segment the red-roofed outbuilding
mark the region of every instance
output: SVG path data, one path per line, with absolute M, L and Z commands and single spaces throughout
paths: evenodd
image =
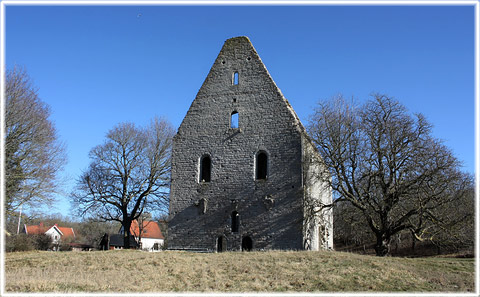
M 38 225 L 24 225 L 24 232 L 31 235 L 40 234 L 45 234 L 51 237 L 54 249 L 57 249 L 59 244 L 62 239 L 68 239 L 66 238 L 75 239 L 75 233 L 73 228 L 65 227 L 60 227 L 56 224 L 50 227 L 45 227 L 42 222 Z
M 139 242 L 140 248 L 142 249 L 151 251 L 158 250 L 163 246 L 164 241 L 164 237 L 159 226 L 157 222 L 153 221 L 143 221 L 141 225 L 139 224 L 137 220 L 134 220 L 131 225 L 130 232 L 135 238 L 136 241 Z
M 134 220 L 131 225 L 130 231 L 133 236 L 144 238 L 153 238 L 164 239 L 164 237 L 157 222 L 153 221 L 143 221 L 142 224 L 141 233 L 141 237 L 140 234 L 140 225 L 137 220 Z

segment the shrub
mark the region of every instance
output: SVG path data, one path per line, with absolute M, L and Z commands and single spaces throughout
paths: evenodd
M 26 251 L 37 250 L 48 250 L 51 246 L 51 239 L 48 235 L 42 234 L 34 235 L 20 234 L 9 236 L 6 237 L 5 251 L 8 252 Z
M 5 248 L 6 252 L 28 251 L 36 249 L 35 248 L 31 236 L 29 236 L 25 234 L 19 234 L 17 235 L 7 236 L 6 239 Z
M 51 237 L 45 234 L 37 234 L 35 235 L 31 235 L 33 243 L 34 248 L 37 250 L 48 250 L 51 246 Z

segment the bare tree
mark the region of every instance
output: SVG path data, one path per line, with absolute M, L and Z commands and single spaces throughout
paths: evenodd
M 121 123 L 108 132 L 105 143 L 94 148 L 90 152 L 91 164 L 79 179 L 77 189 L 72 195 L 74 204 L 82 216 L 91 216 L 107 221 L 117 221 L 121 223 L 124 231 L 124 247 L 129 248 L 130 229 L 132 221 L 136 219 L 146 210 L 150 211 L 166 209 L 168 205 L 168 190 L 170 179 L 170 162 L 171 144 L 174 131 L 170 124 L 165 120 L 155 118 L 147 128 L 140 128 L 130 123 Z
M 56 130 L 53 124 L 49 119 L 50 113 L 49 106 L 39 98 L 37 90 L 33 85 L 30 78 L 25 70 L 15 66 L 13 70 L 6 70 L 5 93 L 5 133 L 4 137 L 5 159 L 5 209 L 7 215 L 11 215 L 22 206 L 33 207 L 51 203 L 54 198 L 53 194 L 58 192 L 60 188 L 58 173 L 62 168 L 66 161 L 64 145 L 59 142 Z
M 340 246 L 342 246 L 351 250 L 356 250 L 366 252 L 367 248 L 371 247 L 373 242 L 375 242 L 375 238 L 360 210 L 347 201 L 342 202 L 337 202 L 333 210 L 334 225 L 334 241 Z
M 76 241 L 82 243 L 98 247 L 104 234 L 110 234 L 117 233 L 120 227 L 118 222 L 115 221 L 101 222 L 91 218 L 75 224 L 74 229 L 76 233 Z
M 384 95 L 375 94 L 372 99 L 361 107 L 347 101 L 340 96 L 330 101 L 320 103 L 309 123 L 309 132 L 332 175 L 331 179 L 325 181 L 330 183 L 337 197 L 337 201 L 347 201 L 360 210 L 368 225 L 376 237 L 375 251 L 378 256 L 388 255 L 392 236 L 404 230 L 411 230 L 420 240 L 425 234 L 425 228 L 437 219 L 435 213 L 441 206 L 454 202 L 458 197 L 452 193 L 452 189 L 459 190 L 463 185 L 464 175 L 459 171 L 460 163 L 443 143 L 431 135 L 431 126 L 422 114 L 410 115 L 398 101 Z
M 440 254 L 440 249 L 457 252 L 461 249 L 473 250 L 474 242 L 475 195 L 474 180 L 472 175 L 464 173 L 460 178 L 449 181 L 450 185 L 446 190 L 445 194 L 448 198 L 438 203 L 437 207 L 433 208 L 427 214 L 427 219 L 422 216 L 413 216 L 410 221 L 414 227 L 412 247 L 414 247 L 415 241 L 421 241 L 425 240 L 436 245 Z

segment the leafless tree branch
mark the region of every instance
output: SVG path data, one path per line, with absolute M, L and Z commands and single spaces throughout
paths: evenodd
M 112 220 L 121 221 L 125 235 L 124 248 L 129 248 L 130 228 L 132 221 L 140 217 L 144 211 L 164 210 L 168 203 L 168 191 L 170 176 L 171 141 L 175 131 L 166 120 L 155 118 L 147 128 L 140 128 L 130 123 L 121 123 L 108 132 L 105 143 L 94 147 L 90 153 L 91 163 L 87 171 L 83 173 L 78 182 L 77 189 L 71 194 L 74 204 L 81 215 L 86 216 L 98 217 L 104 220 Z
M 310 121 L 308 130 L 333 178 L 327 180 L 338 197 L 337 201 L 347 201 L 361 213 L 370 229 L 376 238 L 376 252 L 380 257 L 389 253 L 389 247 L 392 236 L 404 230 L 412 230 L 419 238 L 435 225 L 442 224 L 435 214 L 442 208 L 459 200 L 455 193 L 464 191 L 472 184 L 464 181 L 469 178 L 460 171 L 460 163 L 443 143 L 433 137 L 431 131 L 432 127 L 422 114 L 410 115 L 404 106 L 397 101 L 385 95 L 374 94 L 373 99 L 360 106 L 339 96 L 329 101 L 320 103 Z

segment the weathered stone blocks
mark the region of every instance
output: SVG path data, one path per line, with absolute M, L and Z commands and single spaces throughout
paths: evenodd
M 326 186 L 325 179 L 329 174 L 321 167 L 321 159 L 308 137 L 296 114 L 275 84 L 248 38 L 236 37 L 226 41 L 179 128 L 174 140 L 172 155 L 172 176 L 169 217 L 168 245 L 170 249 L 203 250 L 207 251 L 281 249 L 308 249 L 331 248 L 331 211 L 321 211 L 306 218 L 306 202 L 319 200 L 325 204 L 331 203 L 331 190 Z M 203 178 L 207 173 L 202 171 L 202 159 L 206 156 L 210 157 L 209 182 Z M 232 127 L 231 118 L 235 112 L 238 116 L 238 127 Z M 314 165 L 306 166 L 306 160 L 320 160 Z M 263 173 L 258 177 L 258 170 L 266 170 L 266 179 Z M 321 221 L 324 228 L 318 227 Z

